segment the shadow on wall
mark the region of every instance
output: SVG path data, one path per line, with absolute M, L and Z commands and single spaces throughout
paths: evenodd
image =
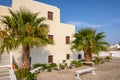
M 84 52 L 82 51 L 78 51 L 72 50 L 71 58 L 74 60 L 78 60 L 76 61 L 83 59 L 84 59 Z
M 39 48 L 41 47 L 37 48 L 39 47 L 34 47 L 30 49 L 31 63 L 31 65 L 38 63 L 47 63 L 48 61 L 48 55 L 50 55 L 50 52 L 45 49 L 44 48 L 44 47 Z M 19 67 L 20 67 L 22 60 L 22 55 L 23 51 L 21 50 L 23 50 L 21 45 L 19 48 L 13 51 L 14 62 L 16 62 L 18 66 Z
M 34 47 L 30 49 L 31 63 L 31 65 L 38 63 L 47 63 L 48 61 L 48 55 L 50 55 L 50 52 L 45 49 L 44 48 L 44 47 L 39 48 L 41 47 Z M 22 56 L 23 50 L 21 45 L 19 48 L 13 51 L 13 56 L 15 61 L 13 62 L 16 62 L 18 66 L 19 67 L 20 67 L 22 60 Z
M 31 65 L 38 63 L 46 63 L 47 65 L 48 61 L 48 55 L 50 55 L 50 52 L 46 49 L 44 48 L 46 47 L 35 47 L 33 48 L 32 48 L 30 52 L 31 60 Z
M 20 67 L 22 60 L 22 52 L 23 54 L 22 50 L 22 46 L 19 47 L 19 48 L 13 51 L 13 56 L 15 61 L 19 67 Z

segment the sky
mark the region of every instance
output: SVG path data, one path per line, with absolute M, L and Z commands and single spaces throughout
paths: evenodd
M 105 40 L 111 44 L 118 44 L 116 43 L 120 42 L 120 0 L 35 0 L 41 2 L 55 6 L 58 6 L 56 7 L 60 8 L 61 16 L 61 22 L 63 23 L 74 24 L 76 29 L 76 32 L 81 29 L 87 27 L 91 27 L 95 29 L 97 29 L 98 32 L 105 32 L 106 37 Z M 5 5 L 10 6 L 11 4 L 11 0 L 0 0 L 0 5 Z

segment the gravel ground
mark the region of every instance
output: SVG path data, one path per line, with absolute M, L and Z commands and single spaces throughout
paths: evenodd
M 80 76 L 81 79 L 84 80 L 120 80 L 120 58 L 113 58 L 111 61 L 103 63 L 104 64 L 97 65 L 95 66 L 96 70 L 95 69 L 96 75 L 94 75 L 91 73 L 85 73 L 81 75 Z M 82 67 L 70 69 L 67 69 L 58 71 L 54 71 L 50 72 L 45 71 L 39 74 L 38 73 L 37 80 L 76 80 L 75 72 L 78 70 L 84 69 L 85 68 L 89 66 L 84 66 Z

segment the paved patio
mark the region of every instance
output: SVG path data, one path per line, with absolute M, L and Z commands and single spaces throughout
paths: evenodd
M 109 62 L 104 62 L 106 63 L 102 64 L 95 66 L 96 68 L 95 73 L 96 71 L 96 75 L 92 75 L 91 73 L 86 73 L 81 75 L 81 79 L 84 80 L 120 80 L 120 58 L 112 58 L 114 59 Z M 84 66 L 82 67 L 70 69 L 67 69 L 58 71 L 46 72 L 46 71 L 39 74 L 38 73 L 37 80 L 75 80 L 75 71 L 88 67 L 89 66 Z

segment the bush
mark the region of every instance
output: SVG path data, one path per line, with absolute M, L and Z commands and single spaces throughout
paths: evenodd
M 98 64 L 103 63 L 104 63 L 104 60 L 102 58 L 96 57 L 95 58 L 94 63 Z
M 105 59 L 107 61 L 112 60 L 112 58 L 110 56 L 106 56 Z
M 44 68 L 44 69 L 53 68 L 57 66 L 56 63 L 45 64 L 37 63 L 38 64 L 33 64 L 33 68 L 35 68 L 40 67 L 40 66 Z
M 81 64 L 82 61 L 72 61 L 71 64 L 76 67 L 78 67 L 82 66 L 82 62 Z
M 82 66 L 82 61 L 79 61 L 75 64 L 79 67 Z
M 71 64 L 74 65 L 78 62 L 76 61 L 71 61 Z
M 57 66 L 56 63 L 50 63 L 50 66 L 53 68 Z
M 46 68 L 48 72 L 51 72 L 52 70 L 52 68 L 50 64 L 46 65 Z
M 28 69 L 18 69 L 15 73 L 18 80 L 20 80 L 26 78 L 29 80 L 33 80 L 35 76 L 35 75 L 31 73 Z
M 33 64 L 33 68 L 42 67 L 45 69 L 46 69 L 46 64 L 36 63 L 38 64 Z
M 59 68 L 63 70 L 64 68 L 65 70 L 65 65 L 61 64 L 59 66 L 61 67 Z

